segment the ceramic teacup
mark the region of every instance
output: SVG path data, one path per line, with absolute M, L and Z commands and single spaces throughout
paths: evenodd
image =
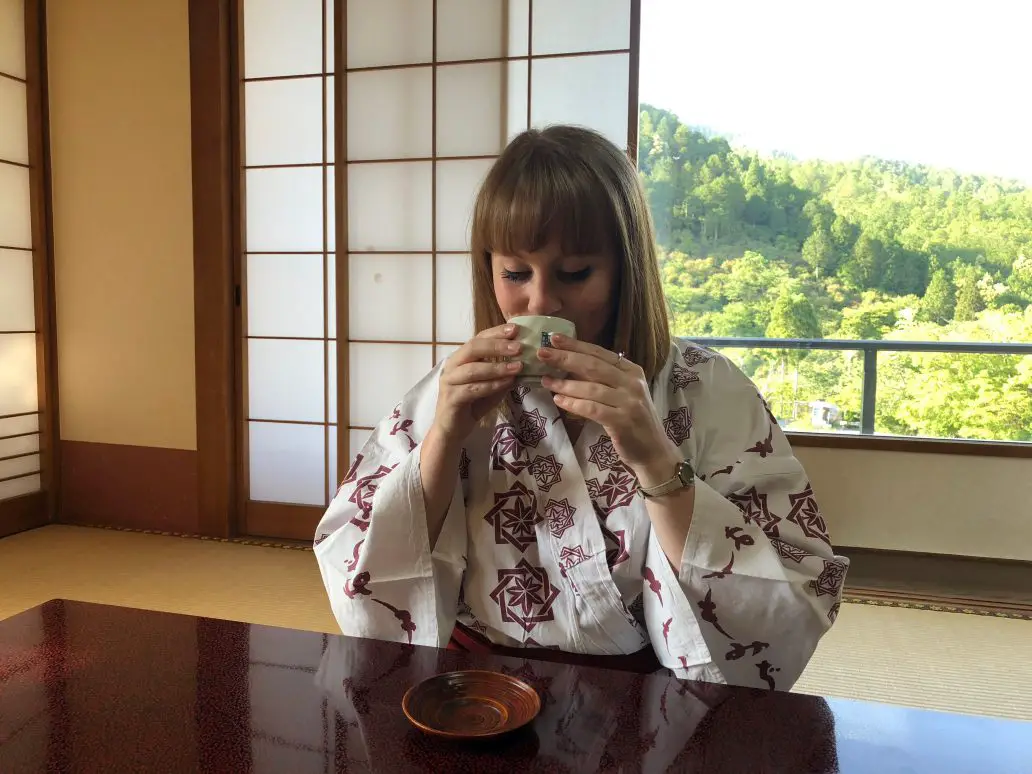
M 568 320 L 559 317 L 529 315 L 510 318 L 509 322 L 518 326 L 517 340 L 522 344 L 520 359 L 524 366 L 516 379 L 521 382 L 540 383 L 541 378 L 545 375 L 562 378 L 566 373 L 548 365 L 537 358 L 537 349 L 551 347 L 551 337 L 554 333 L 576 339 L 576 326 Z

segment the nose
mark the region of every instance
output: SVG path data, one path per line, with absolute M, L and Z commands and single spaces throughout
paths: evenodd
M 562 309 L 562 302 L 557 290 L 549 279 L 541 277 L 540 273 L 536 273 L 529 284 L 527 302 L 528 313 L 533 315 L 554 316 Z

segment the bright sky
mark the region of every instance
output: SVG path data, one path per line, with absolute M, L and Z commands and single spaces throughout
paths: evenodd
M 799 158 L 845 160 L 870 155 L 1017 179 L 1032 185 L 1032 0 L 642 0 L 640 100 L 673 111 L 686 124 L 705 127 L 729 137 L 733 143 L 765 152 L 784 150 Z

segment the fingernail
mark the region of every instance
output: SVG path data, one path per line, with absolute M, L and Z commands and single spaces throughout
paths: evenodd
M 518 361 L 509 362 L 506 366 L 507 371 L 514 372 L 520 370 L 522 367 L 522 363 Z
M 545 360 L 553 358 L 553 353 L 548 349 L 539 349 L 537 354 L 539 358 Z
M 517 342 L 513 342 L 506 345 L 506 351 L 512 353 L 517 353 L 521 350 L 521 345 Z
M 564 335 L 556 333 L 551 333 L 550 340 L 554 343 L 560 344 L 565 343 L 567 339 Z
M 512 324 L 510 324 L 505 326 L 504 331 L 504 332 L 508 334 L 514 332 L 516 328 L 516 326 Z

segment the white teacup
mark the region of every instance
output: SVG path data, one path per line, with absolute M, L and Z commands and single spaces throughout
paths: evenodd
M 551 347 L 551 334 L 558 334 L 576 339 L 576 326 L 568 320 L 556 317 L 527 315 L 510 318 L 509 322 L 518 326 L 517 340 L 522 344 L 520 359 L 524 366 L 517 378 L 517 381 L 539 383 L 543 376 L 564 377 L 566 373 L 539 360 L 536 354 L 539 348 Z

